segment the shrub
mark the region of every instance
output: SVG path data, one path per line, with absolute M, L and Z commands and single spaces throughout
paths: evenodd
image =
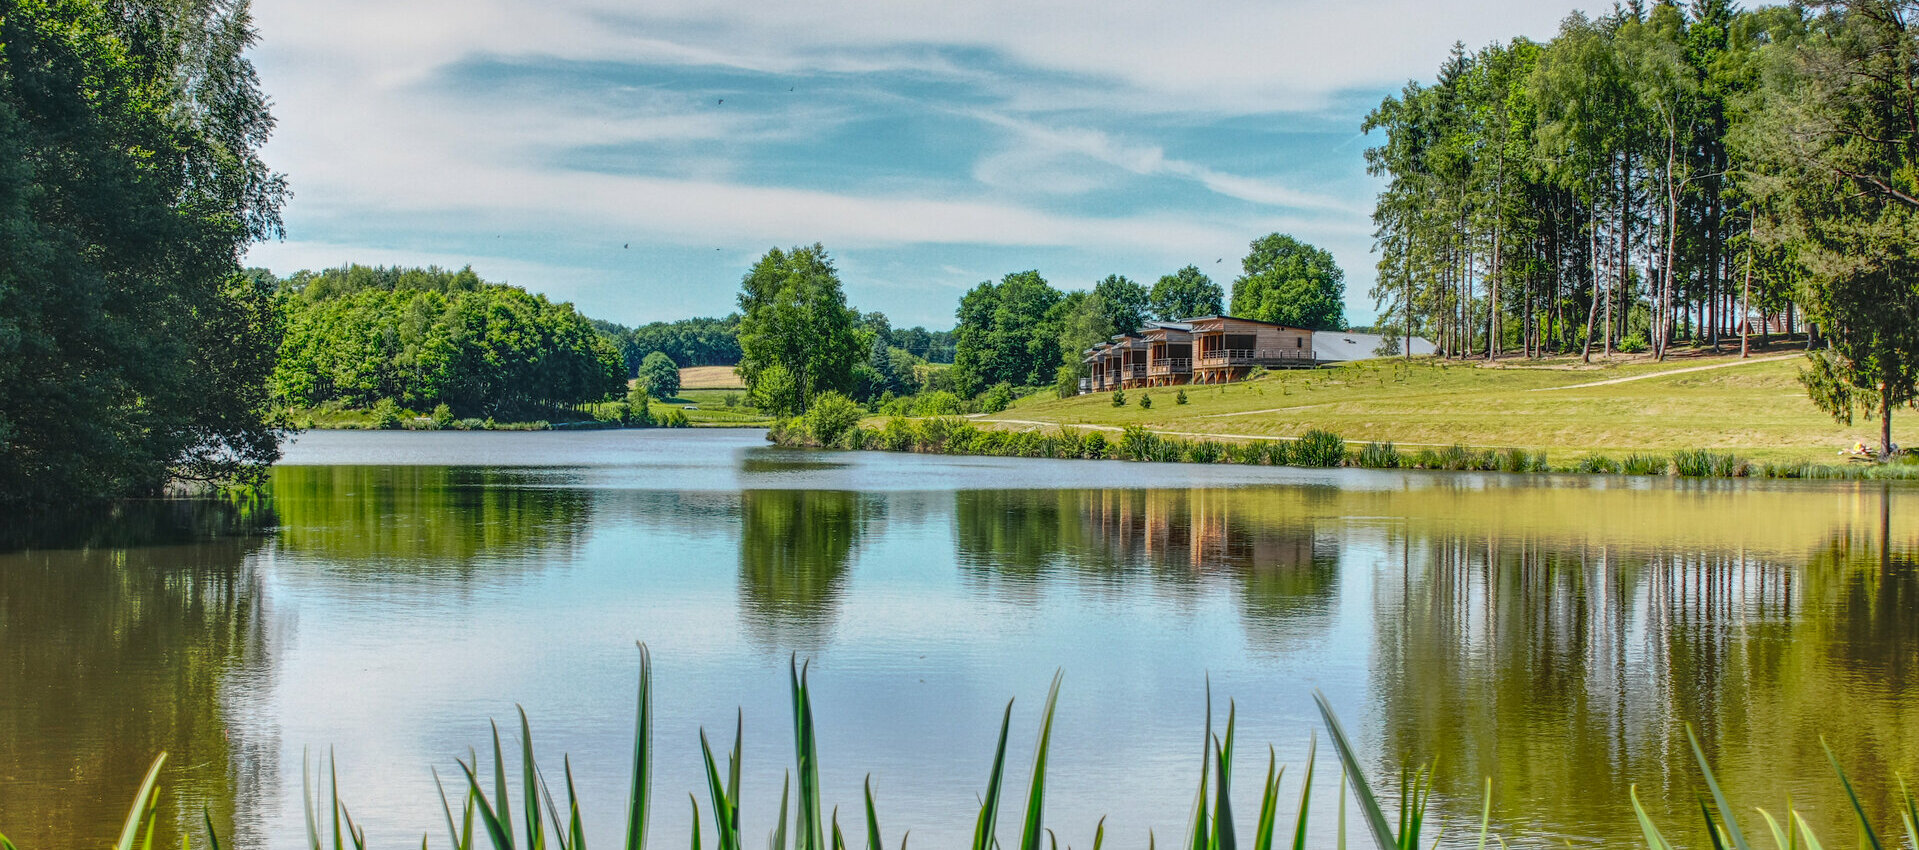
M 1277 466 L 1292 465 L 1294 461 L 1294 445 L 1292 441 L 1276 440 L 1267 442 L 1264 446 L 1263 459 L 1264 463 Z
M 1175 405 L 1184 405 L 1188 404 L 1188 397 L 1183 387 L 1176 392 L 1175 399 Z
M 1139 406 L 1143 409 L 1150 409 L 1152 406 L 1152 400 L 1149 393 L 1142 393 L 1138 402 Z
M 1255 465 L 1266 463 L 1266 447 L 1262 441 L 1249 442 L 1232 444 L 1226 448 L 1226 457 L 1235 464 Z
M 1009 406 L 1013 398 L 1012 386 L 1008 383 L 1002 382 L 993 386 L 982 399 L 981 404 L 983 412 L 996 413 L 1003 411 Z
M 736 408 L 740 405 L 741 399 L 740 393 L 735 392 L 729 392 L 724 395 L 722 400 L 725 408 L 732 409 Z
M 1138 461 L 1151 460 L 1159 451 L 1162 440 L 1159 436 L 1138 425 L 1132 425 L 1125 428 L 1118 443 L 1116 456 L 1123 459 Z
M 1357 465 L 1364 468 L 1387 469 L 1398 468 L 1401 464 L 1401 457 L 1391 442 L 1382 443 L 1368 442 L 1360 451 L 1356 458 Z
M 855 402 L 841 393 L 829 391 L 815 398 L 810 408 L 800 417 L 801 425 L 816 444 L 823 446 L 833 446 L 847 430 L 856 426 L 865 411 Z
M 1628 456 L 1619 468 L 1622 473 L 1630 475 L 1658 475 L 1667 474 L 1670 466 L 1669 459 L 1662 456 L 1633 454 Z
M 1224 448 L 1220 443 L 1209 440 L 1197 440 L 1187 444 L 1183 459 L 1189 462 L 1198 463 L 1217 463 L 1225 453 Z
M 1750 464 L 1732 454 L 1720 454 L 1701 449 L 1674 452 L 1669 469 L 1670 474 L 1687 477 L 1744 477 L 1750 473 Z
M 371 428 L 386 430 L 398 429 L 401 425 L 401 412 L 396 402 L 390 398 L 382 398 L 374 406 L 371 411 L 372 419 Z
M 964 412 L 963 402 L 956 394 L 949 391 L 937 391 L 923 395 L 913 407 L 913 415 L 924 417 L 955 416 Z
M 1602 455 L 1590 455 L 1580 460 L 1574 468 L 1577 472 L 1596 474 L 1617 474 L 1620 470 L 1620 464 L 1609 457 Z
M 673 428 L 681 428 L 690 427 L 690 422 L 683 410 L 676 406 L 668 406 L 657 417 L 657 423 L 660 427 Z
M 1291 463 L 1298 466 L 1327 468 L 1341 466 L 1345 460 L 1345 444 L 1342 438 L 1331 432 L 1316 428 L 1308 431 L 1297 440 L 1289 452 Z
M 1113 391 L 1111 403 L 1113 407 L 1117 408 L 1124 407 L 1126 402 L 1125 394 L 1123 388 Z
M 1644 332 L 1640 331 L 1635 331 L 1622 338 L 1615 349 L 1625 353 L 1640 353 L 1646 351 L 1649 347 L 1649 342 Z
M 431 414 L 431 421 L 435 429 L 447 429 L 454 424 L 455 418 L 450 406 L 443 402 L 436 405 Z
M 1063 365 L 1056 370 L 1056 378 L 1054 388 L 1056 396 L 1061 399 L 1071 398 L 1079 394 L 1079 374 L 1075 367 Z
M 654 350 L 646 355 L 639 367 L 635 385 L 644 387 L 648 393 L 657 398 L 670 398 L 676 396 L 680 389 L 680 377 L 678 365 L 666 353 Z
M 1110 456 L 1108 441 L 1104 434 L 1098 431 L 1088 433 L 1083 444 L 1083 456 L 1089 459 L 1102 459 Z
M 475 418 L 465 418 L 454 423 L 454 427 L 459 430 L 484 430 L 490 427 L 490 420 L 486 420 Z
M 1544 472 L 1549 470 L 1544 453 L 1531 453 L 1519 448 L 1507 448 L 1497 453 L 1497 466 L 1500 471 L 1511 472 Z

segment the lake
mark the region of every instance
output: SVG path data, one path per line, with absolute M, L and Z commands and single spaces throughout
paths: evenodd
M 169 750 L 163 807 L 170 831 L 207 813 L 240 846 L 296 847 L 303 841 L 302 762 L 334 755 L 342 800 L 375 845 L 447 844 L 432 769 L 451 782 L 470 748 L 488 749 L 490 718 L 513 749 L 522 706 L 552 783 L 569 753 L 593 846 L 617 846 L 624 812 L 639 639 L 655 657 L 655 847 L 684 846 L 691 791 L 707 808 L 699 730 L 721 750 L 744 720 L 743 836 L 764 841 L 793 755 L 788 663 L 810 661 L 826 805 L 840 807 L 850 843 L 862 841 L 861 784 L 870 775 L 886 841 L 947 848 L 968 842 L 1006 701 L 1015 698 L 1002 838 L 1016 842 L 1040 708 L 1055 671 L 1063 671 L 1045 809 L 1062 845 L 1087 846 L 1102 815 L 1113 847 L 1184 837 L 1198 780 L 1208 680 L 1218 723 L 1237 707 L 1236 800 L 1242 842 L 1252 829 L 1269 746 L 1287 770 L 1281 815 L 1289 824 L 1312 736 L 1320 737 L 1313 831 L 1331 845 L 1338 769 L 1311 698 L 1322 690 L 1353 734 L 1374 782 L 1396 789 L 1400 770 L 1438 759 L 1434 814 L 1462 844 L 1489 777 L 1499 833 L 1527 847 L 1637 843 L 1629 786 L 1672 831 L 1698 839 L 1690 723 L 1737 804 L 1781 811 L 1789 795 L 1834 842 L 1852 834 L 1821 738 L 1847 766 L 1879 823 L 1890 825 L 1895 776 L 1919 769 L 1919 488 L 1873 483 L 1773 482 L 1257 468 L 818 452 L 770 448 L 757 431 L 614 431 L 577 433 L 307 433 L 291 445 L 266 498 L 237 506 L 152 504 L 0 556 L 0 827 L 25 850 L 109 843 L 151 756 Z

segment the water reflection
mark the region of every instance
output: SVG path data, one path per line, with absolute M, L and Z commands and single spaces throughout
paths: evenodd
M 1892 824 L 1897 776 L 1919 766 L 1919 706 L 1912 698 L 1919 647 L 1919 576 L 1912 549 L 1880 528 L 1811 541 L 1801 558 L 1536 535 L 1496 536 L 1415 529 L 1397 545 L 1397 563 L 1382 564 L 1373 604 L 1384 770 L 1438 756 L 1447 767 L 1439 780 L 1445 808 L 1462 821 L 1476 818 L 1481 778 L 1492 776 L 1500 805 L 1543 831 L 1600 839 L 1621 838 L 1622 802 L 1635 784 L 1651 812 L 1695 845 L 1705 843 L 1693 794 L 1700 784 L 1686 730 L 1693 725 L 1725 788 L 1741 804 L 1783 808 L 1788 796 L 1810 810 L 1821 835 L 1847 836 L 1852 823 L 1821 745 L 1822 737 L 1838 753 L 1880 823 Z
M 747 490 L 740 493 L 739 594 L 744 623 L 757 642 L 782 649 L 815 650 L 824 646 L 833 629 L 851 561 L 864 533 L 885 514 L 882 499 L 850 491 L 778 490 Z
M 263 544 L 259 536 L 223 536 L 227 530 L 247 528 L 252 520 L 230 505 L 178 502 L 134 508 L 107 533 L 83 533 L 85 548 L 44 548 L 0 554 L 0 756 L 0 810 L 8 836 L 22 847 L 59 847 L 108 842 L 151 759 L 163 750 L 171 754 L 162 782 L 161 847 L 177 841 L 183 823 L 199 835 L 202 808 L 225 837 L 235 833 L 235 815 L 272 783 L 278 767 L 267 742 L 231 740 L 226 693 L 237 680 L 262 681 L 266 675 L 263 604 L 256 575 L 245 563 Z
M 563 557 L 575 548 L 589 524 L 591 501 L 588 492 L 567 486 L 566 475 L 481 467 L 413 466 L 296 466 L 276 468 L 272 481 L 272 499 L 281 521 L 275 546 L 285 552 L 317 556 L 357 571 L 478 573 L 509 563 L 538 565 L 537 553 Z
M 1065 581 L 1122 592 L 1143 581 L 1158 590 L 1190 597 L 1205 593 L 1207 581 L 1223 582 L 1235 590 L 1246 628 L 1256 645 L 1279 645 L 1326 624 L 1338 589 L 1339 551 L 1338 540 L 1317 534 L 1316 521 L 1290 511 L 1267 511 L 1254 494 L 1229 490 L 1109 490 L 969 490 L 954 494 L 956 560 L 978 585 L 1018 598 L 1033 599 L 1046 581 Z

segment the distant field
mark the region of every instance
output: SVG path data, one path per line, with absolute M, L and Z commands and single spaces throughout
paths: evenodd
M 1463 445 L 1541 449 L 1561 461 L 1600 451 L 1608 454 L 1698 448 L 1732 451 L 1761 461 L 1830 460 L 1856 440 L 1876 443 L 1877 420 L 1843 427 L 1811 405 L 1796 378 L 1803 358 L 1789 352 L 1770 352 L 1743 362 L 1734 356 L 1691 356 L 1658 363 L 1642 360 L 1584 367 L 1575 357 L 1530 365 L 1515 360 L 1495 366 L 1383 359 L 1318 370 L 1274 372 L 1240 384 L 1186 387 L 1189 404 L 1175 404 L 1176 388 L 1151 389 L 1152 409 L 1137 406 L 1142 390 L 1127 390 L 1125 407 L 1112 407 L 1110 392 L 1059 400 L 1045 394 L 1021 399 L 1005 412 L 975 420 L 1008 428 L 1075 426 L 1113 428 L 1135 424 L 1170 433 L 1252 439 L 1296 436 L 1313 427 L 1334 431 L 1350 442 L 1391 441 L 1403 447 Z M 1894 442 L 1919 445 L 1919 413 L 1903 408 L 1894 413 Z
M 680 369 L 681 386 L 686 389 L 744 389 L 744 384 L 733 366 L 697 366 Z

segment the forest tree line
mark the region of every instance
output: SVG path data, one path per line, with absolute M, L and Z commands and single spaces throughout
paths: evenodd
M 1411 82 L 1371 113 L 1363 128 L 1384 138 L 1366 153 L 1369 171 L 1388 180 L 1374 212 L 1381 322 L 1431 337 L 1447 356 L 1649 351 L 1662 359 L 1679 340 L 1717 348 L 1778 328 L 1808 327 L 1825 348 L 1803 378 L 1814 401 L 1845 422 L 1856 410 L 1880 415 L 1887 444 L 1891 408 L 1914 401 L 1919 368 L 1919 226 L 1919 47 L 1914 0 L 1856 0 L 1737 9 L 1729 0 L 1653 3 L 1634 0 L 1596 17 L 1574 14 L 1547 43 L 1521 38 L 1471 51 L 1456 45 L 1432 82 Z
M 740 314 L 736 312 L 720 318 L 699 317 L 670 321 L 654 321 L 634 328 L 606 320 L 592 319 L 594 326 L 613 340 L 619 348 L 631 376 L 635 376 L 649 354 L 659 351 L 681 367 L 739 365 L 742 357 L 739 336 Z M 865 321 L 876 326 L 884 323 L 886 344 L 903 350 L 924 363 L 949 364 L 953 361 L 953 331 L 929 330 L 920 326 L 895 330 L 882 313 L 868 313 Z
M 274 397 L 286 406 L 372 408 L 384 399 L 418 411 L 446 404 L 457 416 L 474 417 L 530 415 L 619 396 L 626 391 L 626 370 L 615 344 L 569 304 L 553 302 L 514 286 L 486 282 L 471 270 L 349 266 L 314 273 L 302 271 L 282 280 L 267 280 L 283 317 L 284 331 L 271 383 Z

